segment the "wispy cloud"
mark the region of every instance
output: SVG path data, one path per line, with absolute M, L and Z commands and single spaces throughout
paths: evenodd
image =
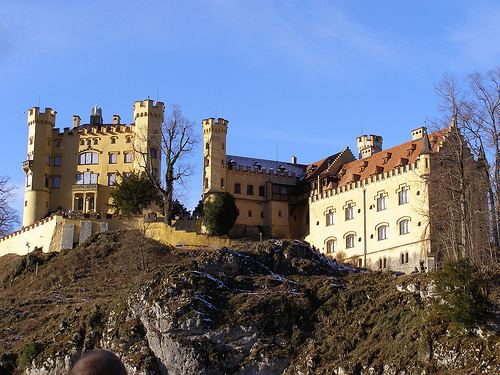
M 472 9 L 467 18 L 463 20 L 451 30 L 449 36 L 450 40 L 456 47 L 459 55 L 452 58 L 469 70 L 471 66 L 477 69 L 491 67 L 492 62 L 500 62 L 500 5 L 489 4 L 491 5 Z
M 396 63 L 401 58 L 400 49 L 394 41 L 386 35 L 382 35 L 359 22 L 355 18 L 339 8 L 323 2 L 312 2 L 304 9 L 303 3 L 277 1 L 260 3 L 261 2 L 244 3 L 215 1 L 215 5 L 223 12 L 227 27 L 241 33 L 246 43 L 239 47 L 246 52 L 251 59 L 266 61 L 267 57 L 281 57 L 284 63 L 297 63 L 307 67 L 331 68 L 349 61 L 354 54 L 377 63 Z

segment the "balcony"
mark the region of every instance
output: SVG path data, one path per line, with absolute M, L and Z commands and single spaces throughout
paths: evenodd
M 98 187 L 98 184 L 74 184 L 72 190 L 75 191 L 97 191 Z
M 27 160 L 22 162 L 22 168 L 25 173 L 26 173 L 31 170 L 32 170 L 33 162 L 33 160 Z

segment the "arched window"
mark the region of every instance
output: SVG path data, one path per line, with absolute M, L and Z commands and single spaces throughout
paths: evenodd
M 79 155 L 78 160 L 78 164 L 81 165 L 94 164 L 98 164 L 99 160 L 99 154 L 96 152 L 84 152 Z
M 399 229 L 400 235 L 406 234 L 409 233 L 409 221 L 408 219 L 404 219 L 399 222 Z
M 379 262 L 379 269 L 381 270 L 383 267 L 383 262 L 381 258 L 380 257 L 378 264 Z
M 407 251 L 405 254 L 405 264 L 408 264 L 409 260 L 409 254 Z
M 124 163 L 130 163 L 132 162 L 133 156 L 131 152 L 125 152 L 124 155 Z
M 355 245 L 355 235 L 353 234 L 348 234 L 345 238 L 346 244 L 346 248 L 353 248 Z
M 131 138 L 132 137 L 128 136 L 126 138 L 126 143 L 131 143 Z
M 117 143 L 116 142 L 116 137 L 111 137 L 110 139 L 110 143 L 113 144 Z
M 384 256 L 383 261 L 383 267 L 384 269 L 387 268 L 387 260 Z
M 387 239 L 387 230 L 388 226 L 384 224 L 381 224 L 377 229 L 377 231 L 378 241 Z
M 116 164 L 117 162 L 117 154 L 115 153 L 109 153 L 109 164 Z
M 327 240 L 326 245 L 326 253 L 330 254 L 331 253 L 335 252 L 336 248 L 336 239 L 332 238 L 332 239 Z

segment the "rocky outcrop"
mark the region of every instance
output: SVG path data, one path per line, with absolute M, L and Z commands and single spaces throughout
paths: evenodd
M 467 368 L 476 373 L 492 373 L 498 364 L 499 339 L 494 330 L 486 328 L 476 332 L 451 332 L 438 323 L 428 319 L 429 301 L 432 297 L 432 285 L 427 275 L 396 276 L 389 273 L 369 273 L 336 263 L 300 242 L 276 241 L 243 244 L 235 248 L 223 248 L 215 251 L 195 250 L 150 249 L 149 269 L 127 274 L 128 285 L 114 282 L 125 269 L 120 264 L 122 257 L 133 253 L 120 238 L 107 234 L 86 246 L 87 253 L 77 254 L 83 266 L 71 270 L 74 282 L 58 289 L 59 303 L 67 303 L 67 313 L 63 315 L 56 301 L 45 308 L 57 310 L 30 339 L 42 344 L 37 350 L 18 344 L 19 349 L 5 350 L 0 357 L 0 373 L 12 373 L 24 366 L 27 374 L 65 374 L 82 354 L 96 347 L 109 349 L 120 355 L 130 374 L 384 374 L 456 371 Z M 46 265 L 74 255 L 68 253 L 50 259 Z M 103 293 L 87 298 L 92 289 L 102 287 Z M 99 276 L 109 284 L 106 290 L 101 282 L 92 284 Z M 4 342 L 4 347 L 15 348 L 16 340 Z M 19 338 L 27 333 L 14 332 Z M 76 299 L 80 292 L 86 299 Z M 23 314 L 21 307 L 16 307 L 19 314 Z M 22 284 L 22 279 L 10 287 Z M 108 269 L 113 263 L 117 270 Z

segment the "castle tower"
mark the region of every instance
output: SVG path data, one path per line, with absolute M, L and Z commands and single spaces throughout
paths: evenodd
M 133 116 L 135 125 L 134 132 L 134 148 L 135 152 L 134 159 L 134 171 L 140 171 L 147 168 L 151 171 L 152 175 L 159 179 L 161 175 L 161 133 L 164 116 L 164 102 L 155 102 L 152 100 L 148 99 L 143 101 L 136 101 L 134 104 L 134 111 Z
M 37 106 L 28 110 L 28 136 L 27 159 L 23 162 L 22 167 L 26 175 L 23 216 L 23 226 L 27 226 L 44 217 L 48 214 L 50 196 L 49 183 L 51 172 L 52 157 L 51 153 L 52 145 L 52 130 L 55 124 L 56 112 L 50 108 L 45 108 L 45 112 L 41 112 Z
M 222 118 L 210 118 L 202 120 L 204 150 L 203 154 L 204 158 L 203 162 L 204 167 L 203 174 L 203 194 L 226 191 L 226 141 L 228 121 Z
M 357 138 L 357 146 L 359 154 L 359 159 L 367 158 L 376 153 L 382 151 L 382 144 L 383 140 L 381 136 L 375 135 L 362 135 Z

